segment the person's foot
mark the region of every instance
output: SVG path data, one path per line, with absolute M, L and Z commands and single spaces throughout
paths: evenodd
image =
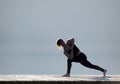
M 64 75 L 62 76 L 64 77 L 70 77 L 70 74 L 66 74 Z
M 103 77 L 107 76 L 106 75 L 107 70 L 104 70 L 103 73 Z

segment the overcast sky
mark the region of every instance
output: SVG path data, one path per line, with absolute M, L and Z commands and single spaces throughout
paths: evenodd
M 97 53 L 100 54 L 106 54 L 104 53 L 114 54 L 118 56 L 120 55 L 120 4 L 120 0 L 0 0 L 0 50 L 1 56 L 6 54 L 7 53 L 11 54 L 9 53 L 19 52 L 21 49 L 21 53 L 25 52 L 30 50 L 30 52 L 34 51 L 38 51 L 41 55 L 46 54 L 42 52 L 55 52 L 55 54 L 57 49 L 55 46 L 55 42 L 57 38 L 62 38 L 65 40 L 74 36 L 76 45 L 85 52 L 89 54 Z M 5 60 L 1 57 L 0 58 L 1 60 Z

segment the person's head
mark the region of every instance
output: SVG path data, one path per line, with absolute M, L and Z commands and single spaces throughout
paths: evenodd
M 56 43 L 58 47 L 62 46 L 63 48 L 64 42 L 62 39 L 58 39 Z
M 62 39 L 58 39 L 56 43 L 58 47 L 60 47 L 63 40 Z

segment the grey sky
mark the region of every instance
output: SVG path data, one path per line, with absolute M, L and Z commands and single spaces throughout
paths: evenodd
M 103 54 L 107 53 L 107 55 L 112 54 L 118 56 L 120 55 L 120 37 L 119 39 L 120 33 L 119 34 L 120 28 L 120 0 L 0 0 L 0 50 L 1 56 L 6 54 L 7 53 L 23 53 L 27 52 L 28 53 L 34 51 L 38 53 L 40 53 L 40 55 L 46 55 L 47 52 L 52 52 L 52 55 L 56 54 L 57 49 L 56 50 L 55 43 L 56 39 L 59 38 L 67 39 L 73 37 L 75 38 L 75 41 L 79 48 L 83 50 L 88 54 L 92 55 L 94 53 Z M 1 60 L 5 60 L 1 57 L 0 58 Z M 58 56 L 60 54 L 58 53 L 57 53 Z M 2 67 L 2 63 L 1 61 L 1 65 Z

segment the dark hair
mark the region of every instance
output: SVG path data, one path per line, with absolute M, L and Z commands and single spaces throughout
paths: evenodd
M 56 46 L 61 46 L 61 43 L 62 39 L 58 39 L 56 43 L 58 45 Z

